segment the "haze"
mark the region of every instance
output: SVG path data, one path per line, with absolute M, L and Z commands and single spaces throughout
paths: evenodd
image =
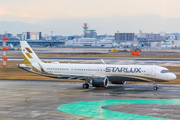
M 96 29 L 99 34 L 113 34 L 117 31 L 128 32 L 138 32 L 140 28 L 146 32 L 159 32 L 169 30 L 166 32 L 179 32 L 177 26 L 169 29 L 165 27 L 167 23 L 179 24 L 180 12 L 180 0 L 90 0 L 92 1 L 84 0 L 23 0 L 6 0 L 8 1 L 1 0 L 0 9 L 0 20 L 4 24 L 0 23 L 2 26 L 0 32 L 2 33 L 7 30 L 16 34 L 22 31 L 17 30 L 9 29 L 9 24 L 14 25 L 11 27 L 17 27 L 24 32 L 29 30 L 38 31 L 42 30 L 42 32 L 46 33 L 50 33 L 51 30 L 54 30 L 54 33 L 67 35 L 74 34 L 81 34 L 82 32 L 81 26 L 84 22 L 88 22 L 90 24 L 90 28 Z M 23 22 L 28 26 L 35 27 L 35 29 L 27 28 L 21 29 Z M 137 22 L 140 20 L 145 19 L 146 16 L 147 21 Z M 145 23 L 146 27 L 142 27 Z M 133 26 L 128 26 L 129 23 Z M 157 20 L 156 24 L 153 22 Z M 18 27 L 16 23 L 14 22 L 18 22 Z M 118 28 L 117 25 L 121 25 Z M 151 28 L 152 25 L 155 28 Z M 126 29 L 120 29 L 124 27 Z M 59 29 L 64 29 L 65 33 L 64 31 Z M 176 23 L 173 22 L 176 21 Z M 76 27 L 76 29 L 73 28 Z

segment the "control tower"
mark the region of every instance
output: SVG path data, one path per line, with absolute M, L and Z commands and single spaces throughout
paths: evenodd
M 96 30 L 88 30 L 89 26 L 88 28 L 87 23 L 84 23 L 83 30 L 84 28 L 83 38 L 96 38 L 97 36 Z
M 88 28 L 87 23 L 84 23 L 84 27 L 83 25 L 84 31 L 83 38 L 88 38 L 89 37 L 88 32 Z

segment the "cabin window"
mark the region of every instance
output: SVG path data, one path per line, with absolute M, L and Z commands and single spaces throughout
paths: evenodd
M 161 73 L 169 73 L 171 71 L 167 70 L 162 70 Z

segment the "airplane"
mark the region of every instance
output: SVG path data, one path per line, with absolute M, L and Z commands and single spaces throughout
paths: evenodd
M 12 44 L 8 44 L 7 48 L 9 49 L 7 50 L 21 50 L 19 48 L 15 48 Z M 3 50 L 3 49 L 4 48 L 0 49 Z
M 151 82 L 155 83 L 153 89 L 156 90 L 158 89 L 157 84 L 157 82 L 167 82 L 176 79 L 176 75 L 175 74 L 170 72 L 167 68 L 159 66 L 153 65 L 121 65 L 107 64 L 103 61 L 102 60 L 103 64 L 81 64 L 61 63 L 57 62 L 47 63 L 42 62 L 38 57 L 33 50 L 26 41 L 20 41 L 22 53 L 24 61 L 24 64 L 19 64 L 18 67 L 25 70 L 44 76 L 56 78 L 61 79 L 72 79 L 83 80 L 86 82 L 81 86 L 85 89 L 89 88 L 90 83 L 93 87 L 108 87 L 109 83 L 114 84 L 125 84 L 127 80 L 128 81 L 136 81 Z

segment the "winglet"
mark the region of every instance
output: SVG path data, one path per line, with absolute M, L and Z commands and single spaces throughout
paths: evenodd
M 106 64 L 104 60 L 102 58 L 101 60 L 103 64 Z

